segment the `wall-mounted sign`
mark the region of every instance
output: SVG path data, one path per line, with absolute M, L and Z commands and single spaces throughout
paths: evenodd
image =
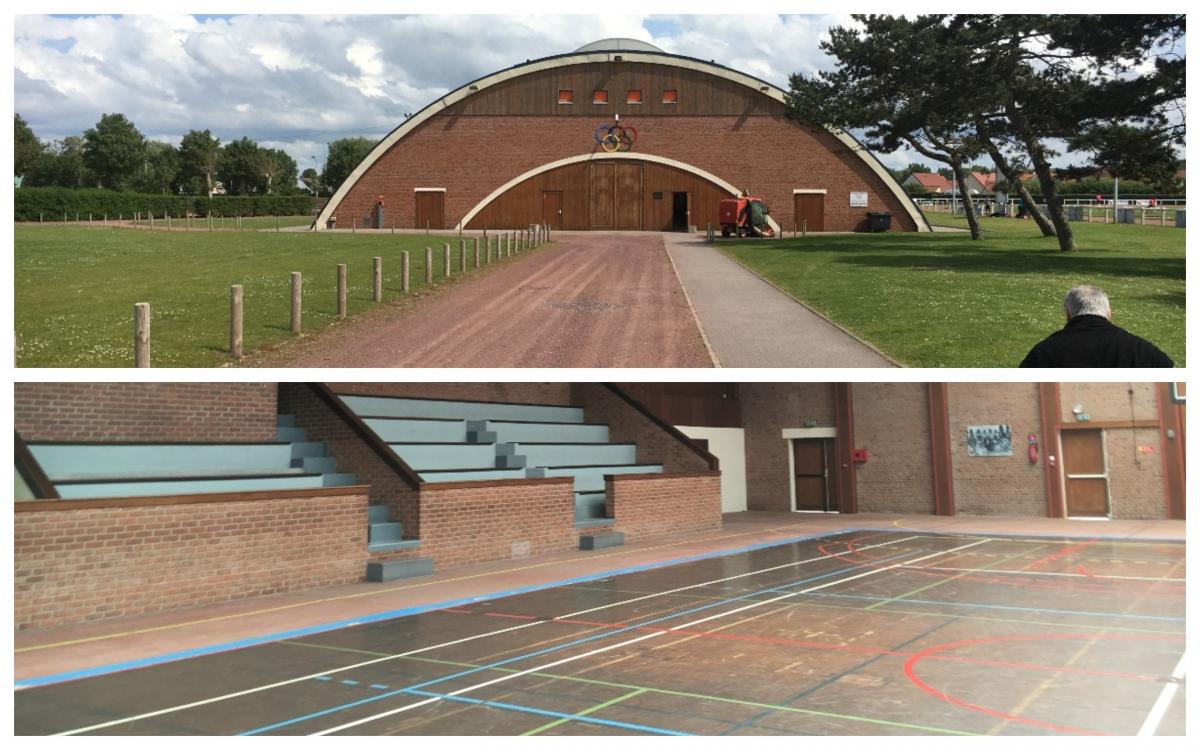
M 1011 428 L 1006 424 L 998 425 L 980 425 L 967 427 L 967 441 L 968 455 L 977 457 L 1000 456 L 1009 456 L 1013 454 L 1012 445 Z
M 850 207 L 854 208 L 859 207 L 864 208 L 868 206 L 868 196 L 867 192 L 850 192 Z

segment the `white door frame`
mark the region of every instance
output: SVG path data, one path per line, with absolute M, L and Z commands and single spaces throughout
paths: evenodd
M 791 512 L 802 513 L 822 513 L 833 514 L 841 511 L 831 511 L 797 510 L 794 469 L 794 448 L 793 441 L 803 439 L 837 439 L 837 430 L 833 427 L 816 427 L 814 428 L 786 428 L 782 430 L 782 437 L 786 440 L 788 463 L 788 474 Z

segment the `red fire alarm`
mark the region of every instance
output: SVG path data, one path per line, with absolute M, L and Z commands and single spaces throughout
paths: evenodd
M 860 449 L 854 449 L 853 454 L 853 463 L 864 463 L 868 461 L 870 457 L 869 451 L 864 448 Z

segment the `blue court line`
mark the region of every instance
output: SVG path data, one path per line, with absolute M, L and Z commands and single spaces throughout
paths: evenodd
M 854 533 L 859 530 L 851 528 L 796 537 L 616 569 L 580 576 L 429 604 L 383 611 L 358 617 L 195 648 L 88 668 L 26 678 L 15 682 L 14 688 L 18 690 L 109 674 L 256 646 L 277 641 L 296 638 L 443 609 L 456 607 L 518 595 L 683 564 L 756 551 L 806 541 Z M 893 533 L 911 533 L 906 531 L 888 530 Z
M 658 735 L 681 736 L 696 736 L 689 733 L 651 726 L 598 718 L 588 715 L 571 714 L 500 702 L 449 695 L 412 689 L 404 691 L 414 695 L 429 697 L 434 697 L 442 699 L 539 715 L 546 717 L 564 719 L 644 732 Z
M 1185 548 L 1185 539 L 1166 537 L 1130 537 L 1113 535 L 1091 534 L 1084 536 L 1058 536 L 1050 534 L 1024 534 L 1016 532 L 979 532 L 957 531 L 923 531 L 902 527 L 881 528 L 867 527 L 856 527 L 850 531 L 859 532 L 884 532 L 884 531 L 922 534 L 928 536 L 951 536 L 973 538 L 993 538 L 991 537 L 1030 539 L 1052 541 L 1076 541 L 1097 540 L 1101 541 L 1172 543 Z
M 808 578 L 798 580 L 779 586 L 761 589 L 735 597 L 731 597 L 605 632 L 556 645 L 471 668 L 370 697 L 287 719 L 241 732 L 238 736 L 252 736 L 282 728 L 340 711 L 464 677 L 540 656 L 553 653 L 642 628 L 654 624 L 681 617 L 739 601 L 746 600 L 764 593 L 783 591 L 789 588 L 836 576 L 846 572 L 859 569 L 860 565 L 849 565 Z M 923 550 L 907 552 L 884 558 L 880 558 L 877 562 L 884 562 L 908 556 L 925 554 Z
M 1065 610 L 1048 608 L 1025 607 L 1006 605 L 906 598 L 902 599 L 891 597 L 855 594 L 843 594 L 823 592 L 812 592 L 811 596 L 883 601 L 899 604 L 908 603 L 973 608 L 995 609 L 1041 613 L 1148 620 L 1169 621 L 1184 621 L 1185 617 L 1177 616 L 1139 615 L 1113 612 Z

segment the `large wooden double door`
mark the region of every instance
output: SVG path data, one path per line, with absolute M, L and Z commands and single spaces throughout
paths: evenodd
M 589 197 L 592 229 L 643 230 L 643 166 L 641 162 L 595 162 L 590 165 L 589 184 Z

